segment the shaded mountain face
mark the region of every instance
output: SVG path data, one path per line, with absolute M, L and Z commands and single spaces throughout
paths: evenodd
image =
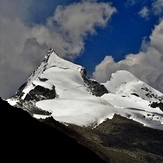
M 32 117 L 29 113 L 21 109 L 12 107 L 6 102 L 0 99 L 1 106 L 0 111 L 1 119 L 0 117 L 1 140 L 1 158 L 7 162 L 12 160 L 18 162 L 23 160 L 30 161 L 42 161 L 49 162 L 53 160 L 55 162 L 70 162 L 75 163 L 80 161 L 83 162 L 93 162 L 100 163 L 104 162 L 111 163 L 128 163 L 126 162 L 135 163 L 148 163 L 153 162 L 162 163 L 163 159 L 162 155 L 163 131 L 146 128 L 142 125 L 131 120 L 115 115 L 112 120 L 107 120 L 94 129 L 81 127 L 80 126 L 72 125 L 66 126 L 50 118 L 45 119 L 40 122 Z
M 138 79 L 130 73 L 124 70 L 118 71 L 112 75 L 111 79 L 107 82 L 102 84 L 95 80 L 91 79 L 87 76 L 86 70 L 81 66 L 70 62 L 59 57 L 52 48 L 47 54 L 39 66 L 30 76 L 27 80 L 27 82 L 20 87 L 15 96 L 7 100 L 10 104 L 26 110 L 34 117 L 39 119 L 42 118 L 52 117 L 58 121 L 68 125 L 73 124 L 86 127 L 95 127 L 102 123 L 107 119 L 112 119 L 115 114 L 117 114 L 140 123 L 148 127 L 156 129 L 163 130 L 163 114 L 162 109 L 163 97 L 162 93 L 156 90 Z M 153 104 L 158 103 L 158 106 Z
M 78 143 L 72 138 L 63 133 L 65 126 L 53 120 L 53 128 L 46 124 L 38 121 L 36 119 L 32 118 L 30 114 L 25 111 L 21 109 L 12 107 L 6 102 L 0 99 L 0 104 L 1 106 L 0 111 L 1 119 L 0 117 L 1 143 L 1 159 L 6 162 L 11 161 L 22 161 L 26 160 L 33 161 L 43 161 L 50 162 L 48 161 L 59 162 L 73 162 L 75 163 L 80 161 L 85 162 L 89 161 L 94 162 L 105 163 L 98 156 L 89 149 L 83 146 Z M 69 132 L 68 128 L 66 132 Z M 57 129 L 60 128 L 60 130 Z

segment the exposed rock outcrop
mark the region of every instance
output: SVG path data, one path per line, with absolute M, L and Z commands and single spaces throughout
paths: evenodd
M 92 95 L 98 96 L 102 96 L 103 94 L 108 93 L 108 91 L 105 87 L 105 86 L 99 83 L 95 80 L 91 79 L 87 76 L 87 72 L 86 72 L 85 68 L 82 68 L 80 72 L 86 86 L 89 92 L 93 94 Z

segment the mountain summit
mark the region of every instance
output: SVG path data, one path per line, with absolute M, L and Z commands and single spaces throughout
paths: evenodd
M 38 94 L 36 94 L 35 100 L 39 101 L 43 99 L 43 98 L 48 99 L 54 98 L 59 96 L 63 98 L 69 96 L 69 92 L 70 90 L 72 94 L 74 90 L 78 90 L 82 95 L 81 91 L 88 92 L 94 95 L 99 96 L 103 95 L 103 94 L 108 92 L 106 88 L 102 85 L 95 81 L 90 79 L 89 78 L 86 73 L 86 71 L 82 66 L 74 64 L 61 58 L 57 55 L 53 49 L 51 49 L 47 54 L 41 64 L 37 69 L 38 70 L 34 71 L 28 79 L 26 83 L 18 90 L 17 94 L 21 99 L 26 100 L 34 100 L 34 97 L 30 97 L 35 94 L 32 92 L 35 90 L 38 91 L 38 89 L 44 89 L 41 95 L 38 98 Z M 50 93 L 51 92 L 49 97 L 49 93 L 48 95 L 44 92 L 48 89 Z M 71 97 L 73 98 L 73 96 L 71 93 Z M 66 91 L 69 90 L 68 92 Z
M 117 114 L 140 123 L 148 127 L 156 129 L 163 130 L 163 114 L 161 105 L 155 105 L 155 109 L 152 104 L 162 104 L 163 100 L 163 94 L 138 79 L 130 73 L 124 70 L 118 71 L 112 75 L 111 79 L 106 83 L 101 84 L 95 80 L 89 78 L 84 67 L 63 59 L 58 56 L 53 49 L 50 49 L 38 68 L 31 74 L 26 83 L 21 86 L 13 97 L 7 100 L 12 105 L 14 105 L 28 111 L 34 117 L 39 119 L 42 118 L 52 117 L 56 120 L 65 124 L 74 124 L 80 126 L 91 127 L 95 127 L 108 119 L 112 119 L 116 113 Z
M 102 83 L 88 77 L 85 68 L 81 66 L 60 58 L 51 48 L 38 68 L 32 73 L 26 81 L 11 98 L 5 99 L 9 104 L 15 106 L 10 108 L 9 105 L 5 105 L 7 108 L 0 109 L 4 118 L 1 123 L 2 127 L 2 134 L 6 133 L 6 129 L 11 133 L 15 133 L 16 143 L 23 138 L 21 142 L 21 146 L 22 151 L 26 151 L 28 144 L 26 141 L 29 135 L 33 149 L 37 146 L 38 151 L 46 151 L 47 154 L 52 153 L 52 155 L 46 155 L 42 152 L 46 157 L 50 158 L 57 153 L 52 148 L 54 145 L 57 152 L 63 154 L 60 145 L 65 149 L 69 148 L 67 141 L 71 141 L 65 137 L 55 137 L 57 133 L 66 135 L 74 139 L 78 147 L 84 146 L 93 151 L 95 155 L 88 153 L 88 157 L 82 152 L 81 156 L 85 160 L 97 158 L 96 161 L 101 163 L 100 159 L 110 163 L 147 163 L 152 162 L 163 163 L 163 156 L 162 158 L 163 149 L 163 94 L 141 81 L 128 71 L 121 70 L 113 73 L 109 81 Z M 73 160 L 74 153 L 68 152 L 70 160 Z M 77 149 L 70 143 L 72 151 Z M 26 137 L 22 136 L 23 131 Z M 50 128 L 44 130 L 44 127 Z M 83 148 L 87 153 L 87 149 Z M 39 121 L 38 126 L 36 121 Z M 82 158 L 78 157 L 81 161 Z M 65 142 L 65 148 L 63 142 Z

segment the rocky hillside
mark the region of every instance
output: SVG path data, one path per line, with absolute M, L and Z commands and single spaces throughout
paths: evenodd
M 144 127 L 141 124 L 117 115 L 114 116 L 112 120 L 108 119 L 97 127 L 93 129 L 72 125 L 66 126 L 54 120 L 53 118 L 41 119 L 39 121 L 35 119 L 29 114 L 21 109 L 12 107 L 6 102 L 0 100 L 1 105 L 0 112 L 1 117 L 0 121 L 1 129 L 1 140 L 3 140 L 1 147 L 3 156 L 10 155 L 14 161 L 20 160 L 24 157 L 30 160 L 35 160 L 40 161 L 44 160 L 49 161 L 53 158 L 55 160 L 61 160 L 58 162 L 75 162 L 79 160 L 83 162 L 89 161 L 93 162 L 122 163 L 154 163 L 152 162 L 163 163 L 163 157 L 162 155 L 163 151 L 163 131 L 157 130 L 152 129 Z M 10 157 L 5 157 L 6 160 L 10 159 Z
M 51 162 L 49 161 L 58 162 L 73 162 L 75 163 L 79 161 L 84 162 L 95 162 L 104 163 L 96 154 L 86 147 L 83 146 L 76 142 L 76 140 L 70 137 L 62 131 L 57 128 L 63 129 L 62 128 L 63 125 L 58 122 L 53 120 L 53 127 L 39 121 L 31 117 L 31 115 L 25 111 L 21 109 L 12 107 L 6 102 L 1 99 L 0 100 L 1 107 L 0 110 L 1 119 L 0 117 L 0 133 L 1 143 L 0 147 L 1 151 L 1 158 L 4 162 L 13 161 L 11 162 L 26 161 L 35 161 L 39 162 L 42 161 Z
M 109 163 L 163 163 L 163 111 L 162 107 L 163 101 L 163 94 L 137 78 L 129 72 L 122 70 L 117 72 L 112 75 L 109 81 L 105 83 L 101 83 L 88 77 L 85 69 L 81 66 L 60 58 L 52 48 L 47 54 L 39 66 L 30 76 L 26 81 L 11 98 L 5 99 L 9 104 L 18 108 L 13 108 L 3 101 L 1 101 L 4 107 L 1 109 L 3 117 L 1 119 L 3 138 L 7 144 L 3 147 L 15 152 L 15 147 L 17 147 L 19 155 L 34 155 L 37 159 L 44 158 L 49 159 L 53 158 L 61 161 L 66 158 L 67 162 L 78 162 L 79 160 L 83 162 L 101 162 L 102 160 Z

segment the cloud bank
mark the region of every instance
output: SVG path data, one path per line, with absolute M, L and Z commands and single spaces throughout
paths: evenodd
M 0 0 L 0 44 L 1 48 L 0 53 L 0 80 L 1 78 L 0 87 L 0 96 L 7 97 L 15 93 L 19 86 L 25 81 L 28 76 L 40 63 L 49 48 L 54 48 L 61 56 L 66 58 L 73 59 L 79 55 L 84 49 L 84 42 L 88 35 L 96 34 L 96 28 L 105 27 L 110 19 L 113 13 L 117 11 L 108 3 L 99 3 L 95 1 L 84 1 L 77 3 L 73 3 L 67 6 L 58 6 L 53 15 L 47 18 L 46 24 L 35 24 L 29 20 L 31 16 L 29 10 L 31 6 L 37 8 L 39 4 L 34 3 L 32 0 L 25 1 L 15 0 Z
M 102 62 L 98 65 L 96 66 L 95 71 L 93 75 L 95 79 L 101 82 L 105 82 L 110 79 L 111 73 L 113 73 L 117 71 L 118 70 L 125 70 L 129 71 L 143 81 L 144 81 L 155 88 L 163 92 L 163 45 L 162 47 L 163 39 L 163 20 L 161 20 L 159 24 L 155 26 L 155 27 L 150 37 L 150 42 L 147 43 L 143 41 L 142 46 L 142 50 L 137 54 L 128 54 L 125 59 L 118 62 L 115 62 L 112 56 L 106 56 Z

